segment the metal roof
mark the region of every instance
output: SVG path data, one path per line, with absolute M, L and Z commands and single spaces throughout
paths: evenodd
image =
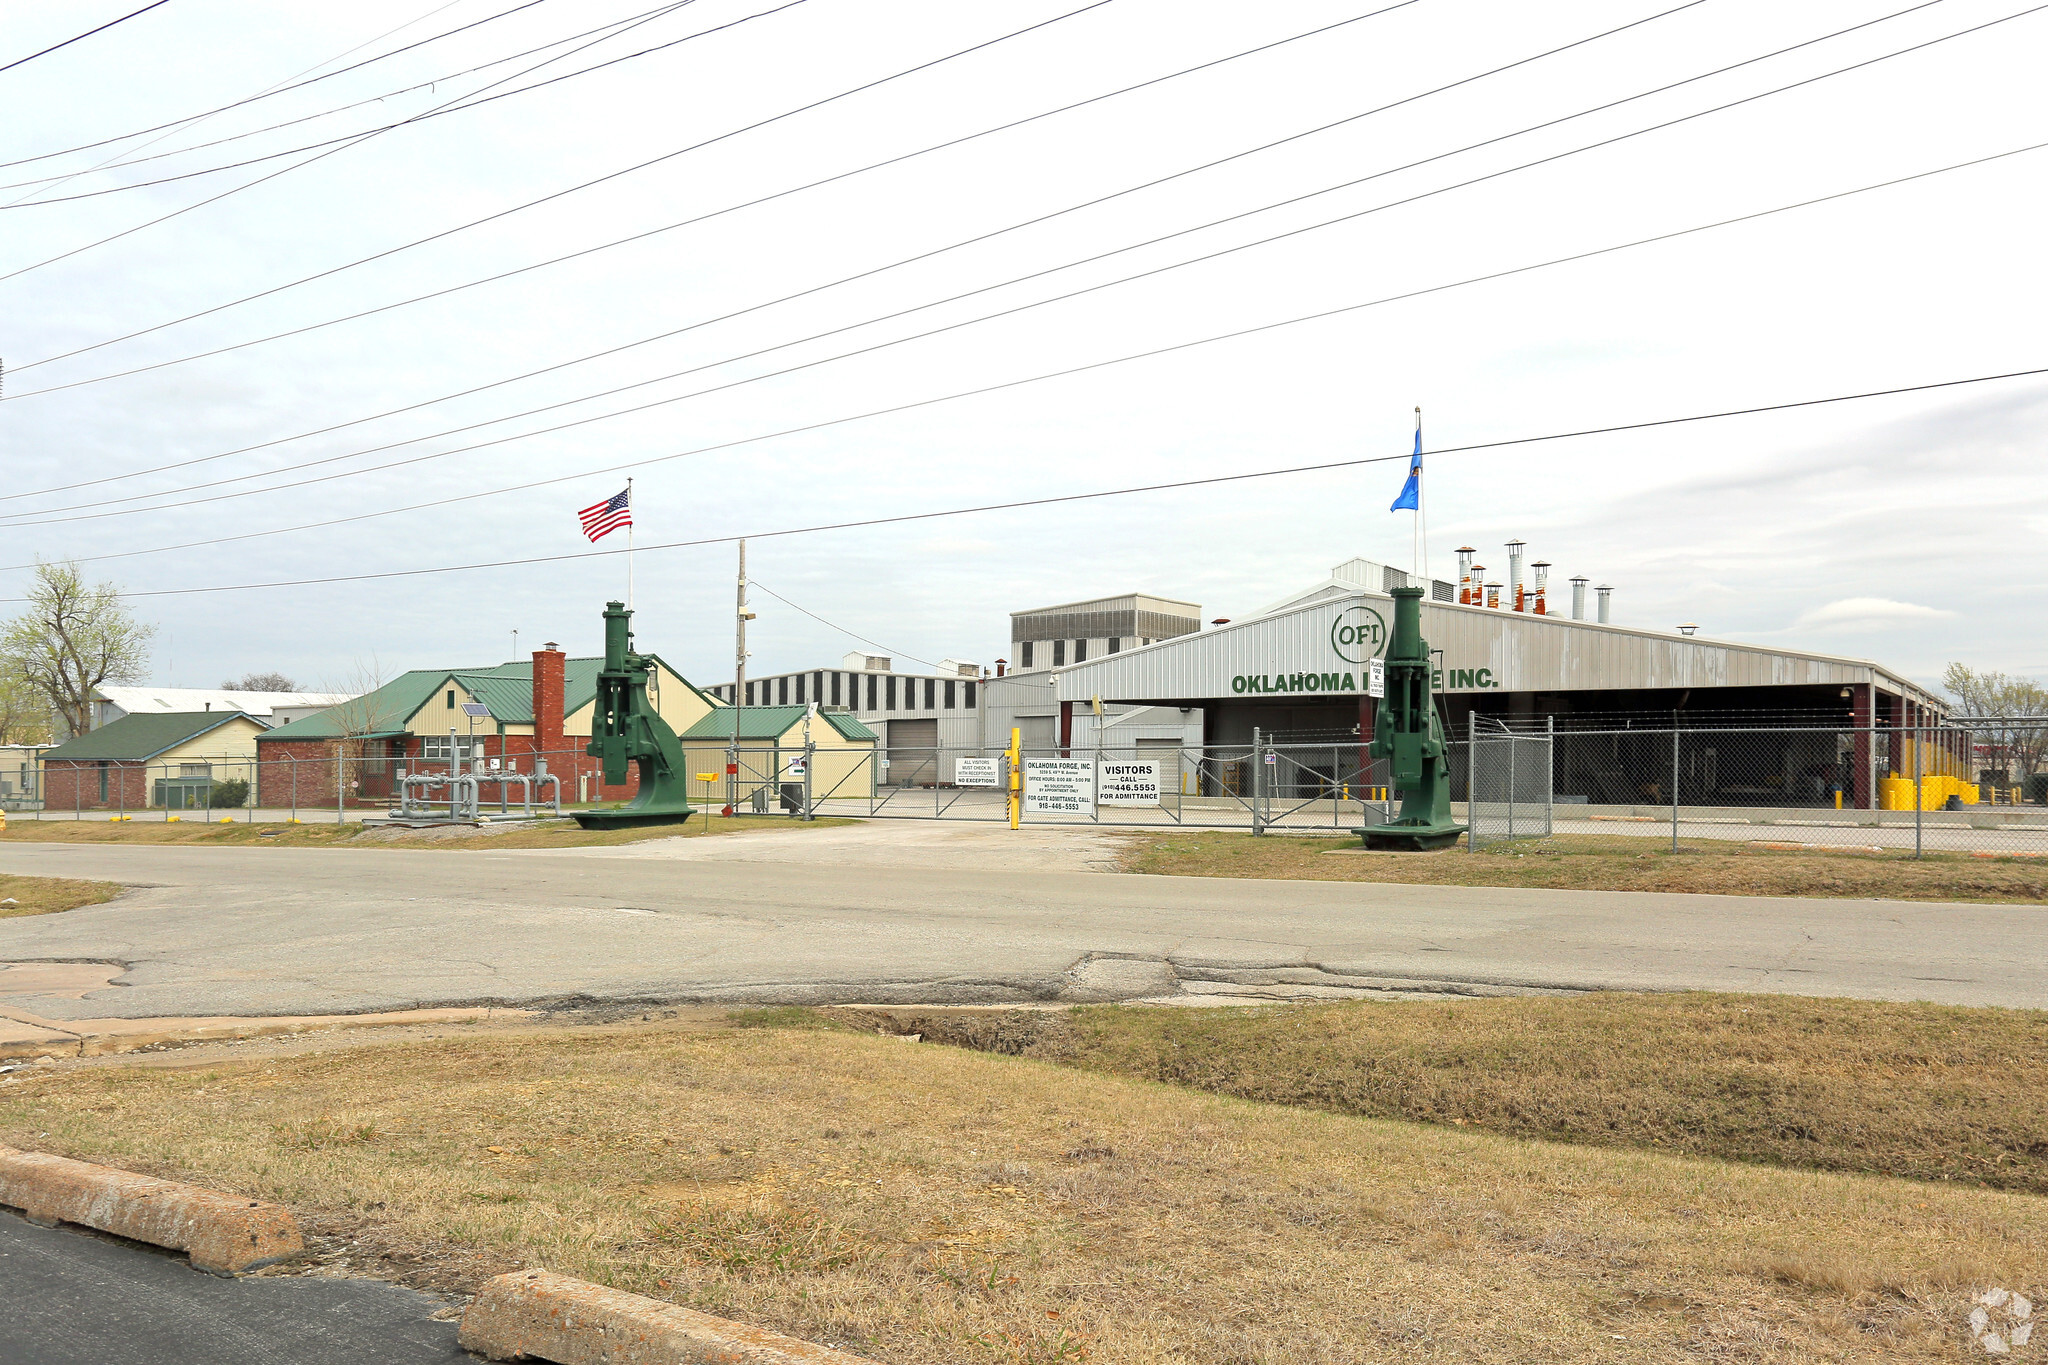
M 737 708 L 740 740 L 770 741 L 779 739 L 801 724 L 808 707 L 792 705 Z M 735 708 L 720 705 L 682 732 L 681 738 L 692 740 L 730 740 L 734 734 Z M 841 712 L 820 711 L 817 716 L 846 739 L 873 741 L 879 738 L 876 732 L 851 715 Z
M 98 761 L 143 762 L 237 720 L 262 728 L 261 722 L 238 711 L 154 712 L 132 713 L 43 752 L 43 760 L 63 762 Z
M 347 701 L 351 694 L 301 691 L 265 692 L 218 689 L 171 688 L 145 685 L 98 687 L 94 695 L 129 713 L 201 713 L 207 711 L 237 711 L 259 718 L 268 718 L 276 708 L 328 707 Z
M 532 725 L 532 663 L 527 659 L 486 667 L 410 671 L 365 696 L 346 700 L 341 705 L 275 729 L 265 739 L 332 739 L 347 733 L 360 737 L 385 737 L 408 733 L 410 720 L 451 680 L 489 707 L 492 719 L 507 724 Z M 564 717 L 594 702 L 604 660 L 599 656 L 564 659 Z M 648 655 L 710 706 L 716 703 L 657 655 Z M 357 734 L 359 728 L 367 728 L 371 734 Z
M 1426 600 L 1421 604 L 1423 633 L 1448 670 L 1487 672 L 1491 684 L 1449 685 L 1444 690 L 1513 692 L 1871 684 L 1947 713 L 1947 701 L 1871 661 L 1731 641 Z M 1331 636 L 1338 617 L 1355 608 L 1372 607 L 1392 625 L 1391 595 L 1355 592 L 1054 670 L 1056 695 L 1063 701 L 1186 702 L 1236 695 L 1233 678 L 1350 671 L 1358 694 L 1365 691 L 1364 664 L 1339 656 Z

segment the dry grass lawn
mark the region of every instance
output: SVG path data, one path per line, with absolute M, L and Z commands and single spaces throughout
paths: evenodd
M 1996 1284 L 2048 1301 L 2048 1204 L 2027 1195 L 1563 1145 L 1240 1101 L 1006 1057 L 834 1030 L 646 1028 L 424 1042 L 177 1071 L 128 1065 L 46 1071 L 0 1079 L 0 1139 L 364 1218 L 384 1245 L 460 1243 L 475 1264 L 535 1264 L 846 1347 L 892 1365 L 1164 1365 L 1334 1365 L 1373 1361 L 1953 1361 L 1965 1358 L 1970 1294 Z
M 124 889 L 119 883 L 76 879 L 22 876 L 0 873 L 0 902 L 12 900 L 14 904 L 0 903 L 0 918 L 54 913 L 107 902 Z
M 1969 1182 L 2048 1196 L 2048 1012 L 1703 992 L 1401 1003 L 1371 1002 L 1265 1008 L 1179 1009 L 1104 1006 L 1065 1011 L 833 1011 L 834 1019 L 1111 1074 L 1270 1102 L 1603 1146 L 1641 1148 L 1807 1168 Z
M 1461 847 L 1428 854 L 1389 852 L 1336 853 L 1359 846 L 1356 837 L 1255 836 L 1227 832 L 1188 830 L 1124 835 L 1123 871 L 1169 875 L 1571 889 L 1985 902 L 2048 903 L 2048 862 L 2038 858 L 1982 859 L 1959 855 L 1884 854 L 1768 849 L 1730 843 L 1682 845 L 1676 854 L 1659 841 L 1622 836 L 1576 836 L 1568 841 L 1522 841 L 1469 852 Z
M 607 830 L 584 830 L 568 819 L 488 833 L 460 826 L 415 830 L 347 824 L 260 822 L 213 823 L 136 819 L 121 822 L 64 820 L 24 821 L 17 816 L 0 835 L 2 842 L 129 843 L 301 847 L 387 847 L 467 850 L 605 846 L 676 837 L 701 837 L 775 829 L 818 828 L 853 823 L 845 818 L 822 818 L 807 823 L 779 816 L 724 817 L 700 812 L 683 824 Z

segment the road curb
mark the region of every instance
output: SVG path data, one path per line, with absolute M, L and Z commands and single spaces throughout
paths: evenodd
M 864 1358 L 675 1305 L 550 1272 L 528 1270 L 502 1275 L 488 1282 L 462 1317 L 458 1341 L 464 1348 L 495 1359 L 539 1358 L 562 1365 L 876 1365 Z
M 48 1227 L 64 1221 L 185 1253 L 195 1268 L 226 1277 L 302 1254 L 304 1246 L 292 1214 L 283 1207 L 48 1154 L 0 1147 L 0 1203 L 20 1209 L 31 1221 Z

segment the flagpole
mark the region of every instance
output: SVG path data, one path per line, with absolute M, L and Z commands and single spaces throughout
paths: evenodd
M 627 509 L 629 514 L 628 527 L 628 549 L 626 560 L 628 587 L 626 604 L 629 611 L 633 608 L 633 541 L 634 531 L 630 516 L 632 508 L 632 500 L 631 496 L 633 480 L 629 475 L 627 486 Z
M 1428 575 L 1427 533 L 1426 524 L 1426 477 L 1421 477 L 1420 464 L 1421 434 L 1422 427 L 1421 410 L 1418 404 L 1415 408 L 1416 430 L 1416 445 L 1419 476 L 1417 494 L 1416 526 L 1420 543 L 1419 567 L 1416 575 L 1426 580 Z

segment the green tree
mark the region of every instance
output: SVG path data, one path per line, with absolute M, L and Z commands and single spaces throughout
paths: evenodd
M 1957 702 L 1956 718 L 1976 735 L 1976 741 L 2007 760 L 2009 778 L 2016 780 L 2040 770 L 2048 753 L 2048 690 L 2031 679 L 2012 677 L 1999 671 L 1978 671 L 1958 662 L 1951 662 L 1944 671 L 1943 687 Z
M 38 562 L 27 609 L 0 629 L 0 671 L 18 676 L 45 699 L 51 712 L 72 735 L 90 730 L 93 694 L 105 683 L 139 681 L 147 667 L 154 626 L 137 620 L 112 583 L 89 584 L 75 562 Z
M 38 745 L 48 743 L 50 738 L 50 702 L 38 689 L 8 663 L 0 660 L 0 744 L 19 745 Z

